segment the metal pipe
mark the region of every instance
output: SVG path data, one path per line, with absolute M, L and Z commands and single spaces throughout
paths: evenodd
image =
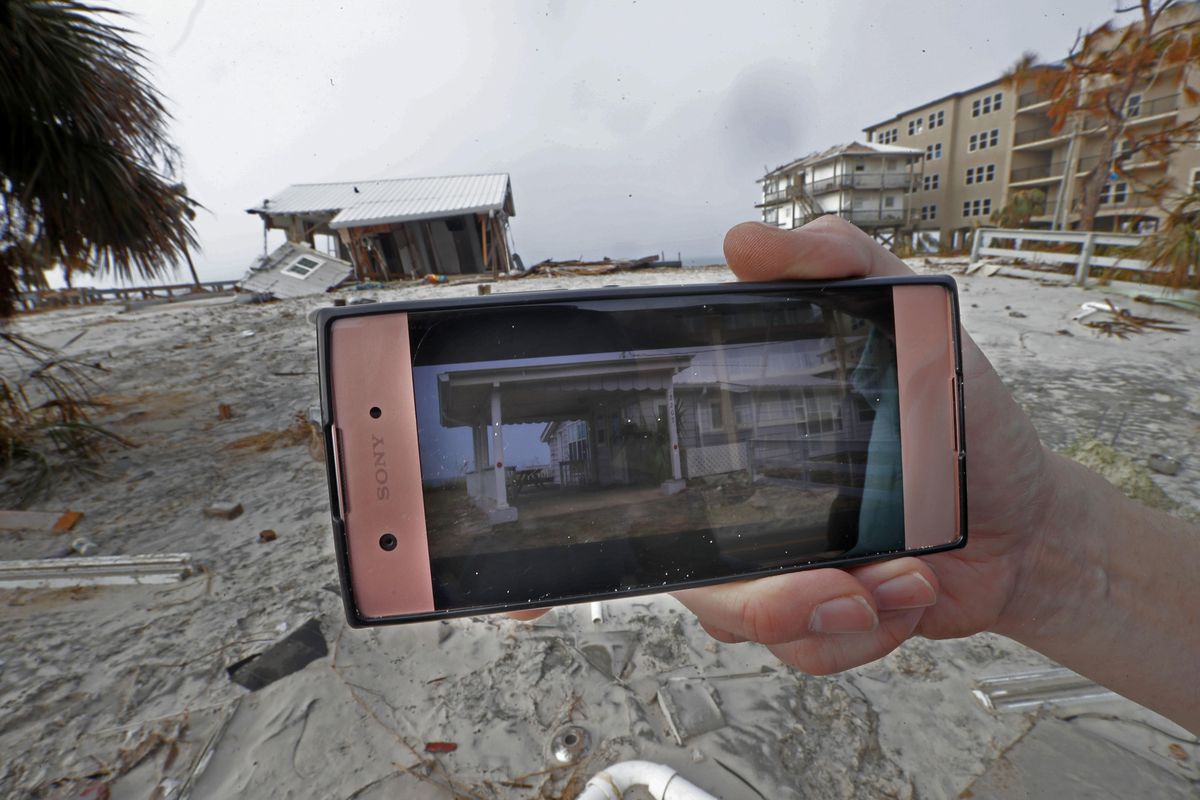
M 576 800 L 622 800 L 626 791 L 635 786 L 645 786 L 656 800 L 718 800 L 713 796 L 681 777 L 672 767 L 651 762 L 634 760 L 617 763 L 592 777 Z

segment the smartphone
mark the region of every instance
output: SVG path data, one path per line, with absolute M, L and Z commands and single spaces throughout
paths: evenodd
M 961 547 L 966 539 L 965 453 L 958 301 L 951 277 L 909 277 L 820 283 L 749 283 L 520 293 L 324 309 L 317 314 L 323 421 L 336 551 L 348 619 L 353 626 L 418 621 L 652 593 L 821 566 L 840 566 Z

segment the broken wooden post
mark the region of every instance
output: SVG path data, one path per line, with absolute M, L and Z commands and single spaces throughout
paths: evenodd
M 1095 233 L 1092 231 L 1088 231 L 1085 237 L 1075 275 L 1075 282 L 1081 286 L 1085 286 L 1089 275 L 1090 267 L 1090 261 L 1093 255 L 1095 243 Z

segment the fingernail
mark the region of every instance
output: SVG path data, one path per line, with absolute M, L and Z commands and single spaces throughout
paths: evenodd
M 921 574 L 913 572 L 898 576 L 882 583 L 873 592 L 877 607 L 881 610 L 896 610 L 929 607 L 937 601 L 936 593 L 932 585 Z
M 810 618 L 810 631 L 817 633 L 846 633 L 867 632 L 875 629 L 878 623 L 878 618 L 868 602 L 862 596 L 846 596 L 822 603 L 814 609 Z

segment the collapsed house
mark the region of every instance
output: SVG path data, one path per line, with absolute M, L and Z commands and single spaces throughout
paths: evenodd
M 508 174 L 471 175 L 292 185 L 247 211 L 262 218 L 266 231 L 283 229 L 289 242 L 333 254 L 350 263 L 357 279 L 387 281 L 435 274 L 506 273 L 513 260 L 508 244 L 508 219 L 516 215 Z
M 353 265 L 343 260 L 320 252 L 306 245 L 286 242 L 270 254 L 258 257 L 240 284 L 242 290 L 256 293 L 269 294 L 276 298 L 281 299 L 322 293 L 333 289 L 349 279 L 353 272 Z

